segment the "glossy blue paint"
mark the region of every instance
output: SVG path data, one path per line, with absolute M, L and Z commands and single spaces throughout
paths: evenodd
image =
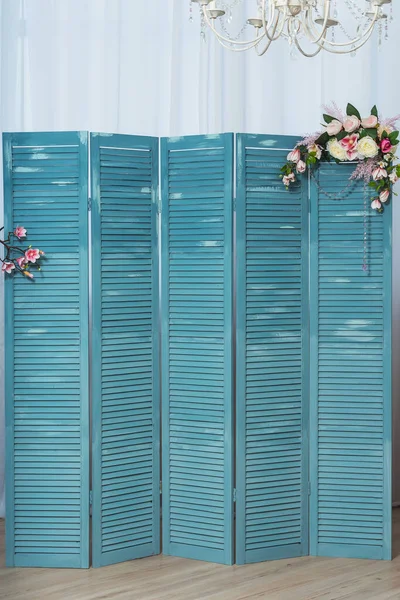
M 311 188 L 311 429 L 310 463 L 311 483 L 310 522 L 311 553 L 315 555 L 358 558 L 391 559 L 391 205 L 386 206 L 383 216 L 368 208 L 368 273 L 363 272 L 363 184 L 358 182 L 344 199 L 334 200 L 320 193 L 313 181 Z M 322 188 L 333 194 L 343 188 L 351 173 L 352 165 L 323 164 L 318 172 Z
M 163 550 L 165 554 L 228 564 L 233 564 L 233 417 L 232 392 L 232 205 L 233 135 L 225 134 L 216 136 L 195 136 L 162 140 L 161 164 L 162 168 L 162 379 L 163 515 Z
M 160 552 L 160 415 L 158 242 L 157 223 L 158 201 L 158 139 L 125 135 L 91 134 L 93 279 L 92 374 L 93 421 L 92 427 L 93 451 L 93 566 L 97 567 L 156 554 Z
M 35 272 L 35 281 L 29 281 L 20 276 L 6 277 L 6 347 L 6 566 L 87 568 L 89 563 L 89 420 L 88 385 L 88 307 L 87 134 L 83 132 L 37 133 L 3 134 L 4 160 L 5 224 L 7 231 L 24 224 L 28 231 L 27 243 L 45 250 L 47 258 L 41 272 Z
M 308 551 L 308 382 L 309 348 L 308 325 L 308 213 L 307 180 L 286 191 L 278 174 L 288 152 L 296 144 L 296 139 L 285 136 L 237 135 L 237 172 L 236 235 L 237 239 L 236 280 L 236 375 L 236 474 L 237 501 L 236 512 L 236 562 L 240 564 L 305 555 Z

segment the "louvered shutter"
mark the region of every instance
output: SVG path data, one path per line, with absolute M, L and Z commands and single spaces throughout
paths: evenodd
M 8 566 L 45 567 L 88 567 L 89 509 L 89 423 L 88 390 L 88 304 L 87 133 L 59 133 L 15 133 L 4 136 L 5 231 L 12 231 L 15 226 L 24 225 L 28 231 L 27 243 L 47 252 L 42 272 L 33 271 L 36 280 L 30 281 L 19 274 L 5 277 L 6 432 L 6 561 Z
M 122 135 L 91 134 L 93 276 L 93 341 L 92 364 L 93 420 L 93 563 L 96 567 L 159 553 L 160 524 L 159 459 L 159 387 L 158 244 L 157 239 L 158 143 L 157 139 Z
M 299 182 L 286 192 L 279 175 L 288 151 L 297 143 L 295 138 L 283 136 L 239 135 L 237 146 L 238 185 L 237 190 L 237 259 L 236 263 L 237 333 L 236 360 L 237 384 L 237 481 L 236 530 L 237 564 L 304 555 L 308 552 L 307 516 L 308 510 L 308 356 L 308 214 L 307 181 Z
M 162 286 L 163 452 L 163 550 L 165 554 L 229 564 L 233 562 L 233 487 L 232 354 L 232 134 L 168 139 L 162 141 Z
M 386 206 L 383 215 L 370 210 L 368 201 L 367 232 L 367 272 L 363 272 L 363 183 L 357 183 L 344 194 L 339 191 L 346 187 L 353 166 L 324 164 L 319 170 L 319 183 L 322 193 L 313 182 L 311 218 L 311 501 L 310 509 L 311 527 L 311 553 L 316 555 L 378 559 L 391 559 L 391 205 Z M 341 194 L 340 201 L 327 195 Z

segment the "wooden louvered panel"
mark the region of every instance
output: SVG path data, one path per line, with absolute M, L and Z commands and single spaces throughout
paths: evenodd
M 163 551 L 167 554 L 232 564 L 233 487 L 232 472 L 232 366 L 231 362 L 232 292 L 232 135 L 204 136 L 164 140 L 162 154 L 163 188 L 162 223 L 163 328 Z
M 282 137 L 238 136 L 237 263 L 237 505 L 236 515 L 237 535 L 237 560 L 239 564 L 306 554 L 308 549 L 307 530 L 307 463 L 308 317 L 308 213 L 307 198 L 299 181 L 289 193 L 283 186 L 279 174 L 289 149 L 295 145 L 295 139 Z
M 387 206 L 382 216 L 368 208 L 368 272 L 363 272 L 363 183 L 357 183 L 340 201 L 329 198 L 313 186 L 312 212 L 311 365 L 312 404 L 311 409 L 311 461 L 312 485 L 311 510 L 312 554 L 366 558 L 390 558 L 391 519 L 390 465 L 391 413 L 390 366 L 391 288 L 391 252 L 390 247 L 391 207 Z M 352 167 L 348 165 L 324 165 L 319 172 L 320 185 L 327 193 L 336 194 L 346 186 Z
M 93 565 L 100 566 L 159 553 L 159 450 L 158 279 L 157 236 L 158 140 L 129 136 L 92 134 L 91 141 L 93 198 L 92 229 L 94 246 L 93 255 Z
M 87 134 L 69 133 L 4 134 L 5 214 L 6 231 L 23 224 L 28 230 L 27 243 L 46 251 L 42 272 L 32 270 L 36 280 L 30 281 L 19 275 L 6 278 L 6 331 L 7 515 L 7 566 L 70 567 L 88 567 L 89 474 L 88 421 L 88 363 L 87 166 Z

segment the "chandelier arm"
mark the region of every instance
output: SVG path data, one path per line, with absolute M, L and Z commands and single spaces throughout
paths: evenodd
M 327 42 L 323 40 L 320 43 L 321 48 L 333 54 L 340 54 L 344 55 L 352 52 L 356 52 L 359 49 L 364 46 L 371 36 L 373 32 L 373 28 L 371 28 L 368 33 L 366 37 L 361 40 L 358 44 L 352 44 L 351 48 L 341 48 L 337 49 L 334 45 L 329 46 Z
M 266 0 L 262 0 L 262 20 L 266 37 L 272 42 L 277 40 L 282 34 L 287 17 L 288 10 L 286 5 L 282 14 L 279 10 L 278 12 L 278 16 L 275 22 L 274 31 L 271 38 L 269 30 L 273 22 L 271 20 L 271 15 L 267 24 L 265 17 Z M 279 28 L 278 32 L 275 36 L 276 28 L 280 20 L 282 24 Z M 275 6 L 272 14 L 275 15 Z
M 379 6 L 375 6 L 375 14 L 370 24 L 366 30 L 360 35 L 352 40 L 345 42 L 339 43 L 333 42 L 323 37 L 318 41 L 311 39 L 312 43 L 322 43 L 330 46 L 334 48 L 344 48 L 351 47 L 358 43 L 362 41 L 361 47 L 368 40 L 374 29 L 379 13 Z M 310 11 L 307 11 L 308 15 L 308 22 L 307 31 L 310 37 L 316 34 L 316 30 L 313 22 L 312 21 L 312 16 Z M 353 48 L 350 48 L 349 52 L 353 50 Z
M 321 26 L 322 30 L 319 36 L 317 31 L 314 27 L 314 23 L 312 21 L 312 9 L 307 8 L 305 14 L 302 15 L 302 21 L 303 27 L 306 31 L 308 36 L 312 39 L 315 33 L 317 38 L 309 40 L 313 43 L 318 43 L 325 36 L 327 29 L 327 25 L 330 14 L 330 6 L 331 0 L 325 0 L 324 7 L 324 12 L 323 23 Z M 308 26 L 307 19 L 310 18 L 310 23 L 312 26 L 312 31 Z
M 312 53 L 308 53 L 303 50 L 296 36 L 295 41 L 295 43 L 297 48 L 303 56 L 307 57 L 308 58 L 312 58 L 316 56 L 320 53 L 323 48 L 323 45 L 319 45 L 319 46 L 316 51 Z
M 272 42 L 272 40 L 268 39 L 267 40 L 266 44 L 264 48 L 260 53 L 257 46 L 256 48 L 256 52 L 259 57 L 263 56 L 266 53 L 270 46 Z M 276 30 L 277 24 L 277 22 L 276 22 L 274 27 L 273 34 L 274 35 Z M 264 32 L 263 37 L 266 37 Z
M 244 52 L 253 48 L 257 48 L 258 44 L 265 38 L 264 33 L 263 36 L 260 36 L 258 42 L 254 43 L 254 41 L 251 46 L 238 48 L 235 48 L 218 38 L 217 36 L 216 39 L 221 46 L 233 52 L 240 53 L 240 52 Z
M 244 41 L 234 41 L 224 36 L 217 31 L 215 27 L 210 20 L 206 6 L 204 5 L 202 9 L 207 24 L 212 31 L 219 40 L 222 41 L 239 46 L 245 46 L 251 48 L 255 45 L 258 44 L 262 37 L 258 36 L 252 40 Z

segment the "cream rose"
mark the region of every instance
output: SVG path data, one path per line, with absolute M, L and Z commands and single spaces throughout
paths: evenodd
M 336 135 L 342 130 L 343 126 L 341 122 L 337 120 L 333 119 L 326 127 L 326 130 L 329 135 L 332 136 Z
M 360 139 L 357 146 L 357 151 L 361 157 L 370 158 L 374 157 L 379 153 L 379 149 L 376 143 L 369 135 L 365 137 Z
M 393 128 L 387 125 L 380 125 L 378 128 L 378 134 L 381 139 L 383 134 L 385 132 L 389 135 L 393 130 Z
M 346 149 L 336 140 L 338 139 L 331 139 L 327 144 L 327 149 L 331 156 L 336 159 L 341 161 L 345 161 L 347 158 L 347 154 Z
M 357 117 L 353 115 L 354 116 L 348 116 L 344 122 L 343 126 L 346 132 L 351 133 L 359 129 L 360 125 L 360 121 Z

